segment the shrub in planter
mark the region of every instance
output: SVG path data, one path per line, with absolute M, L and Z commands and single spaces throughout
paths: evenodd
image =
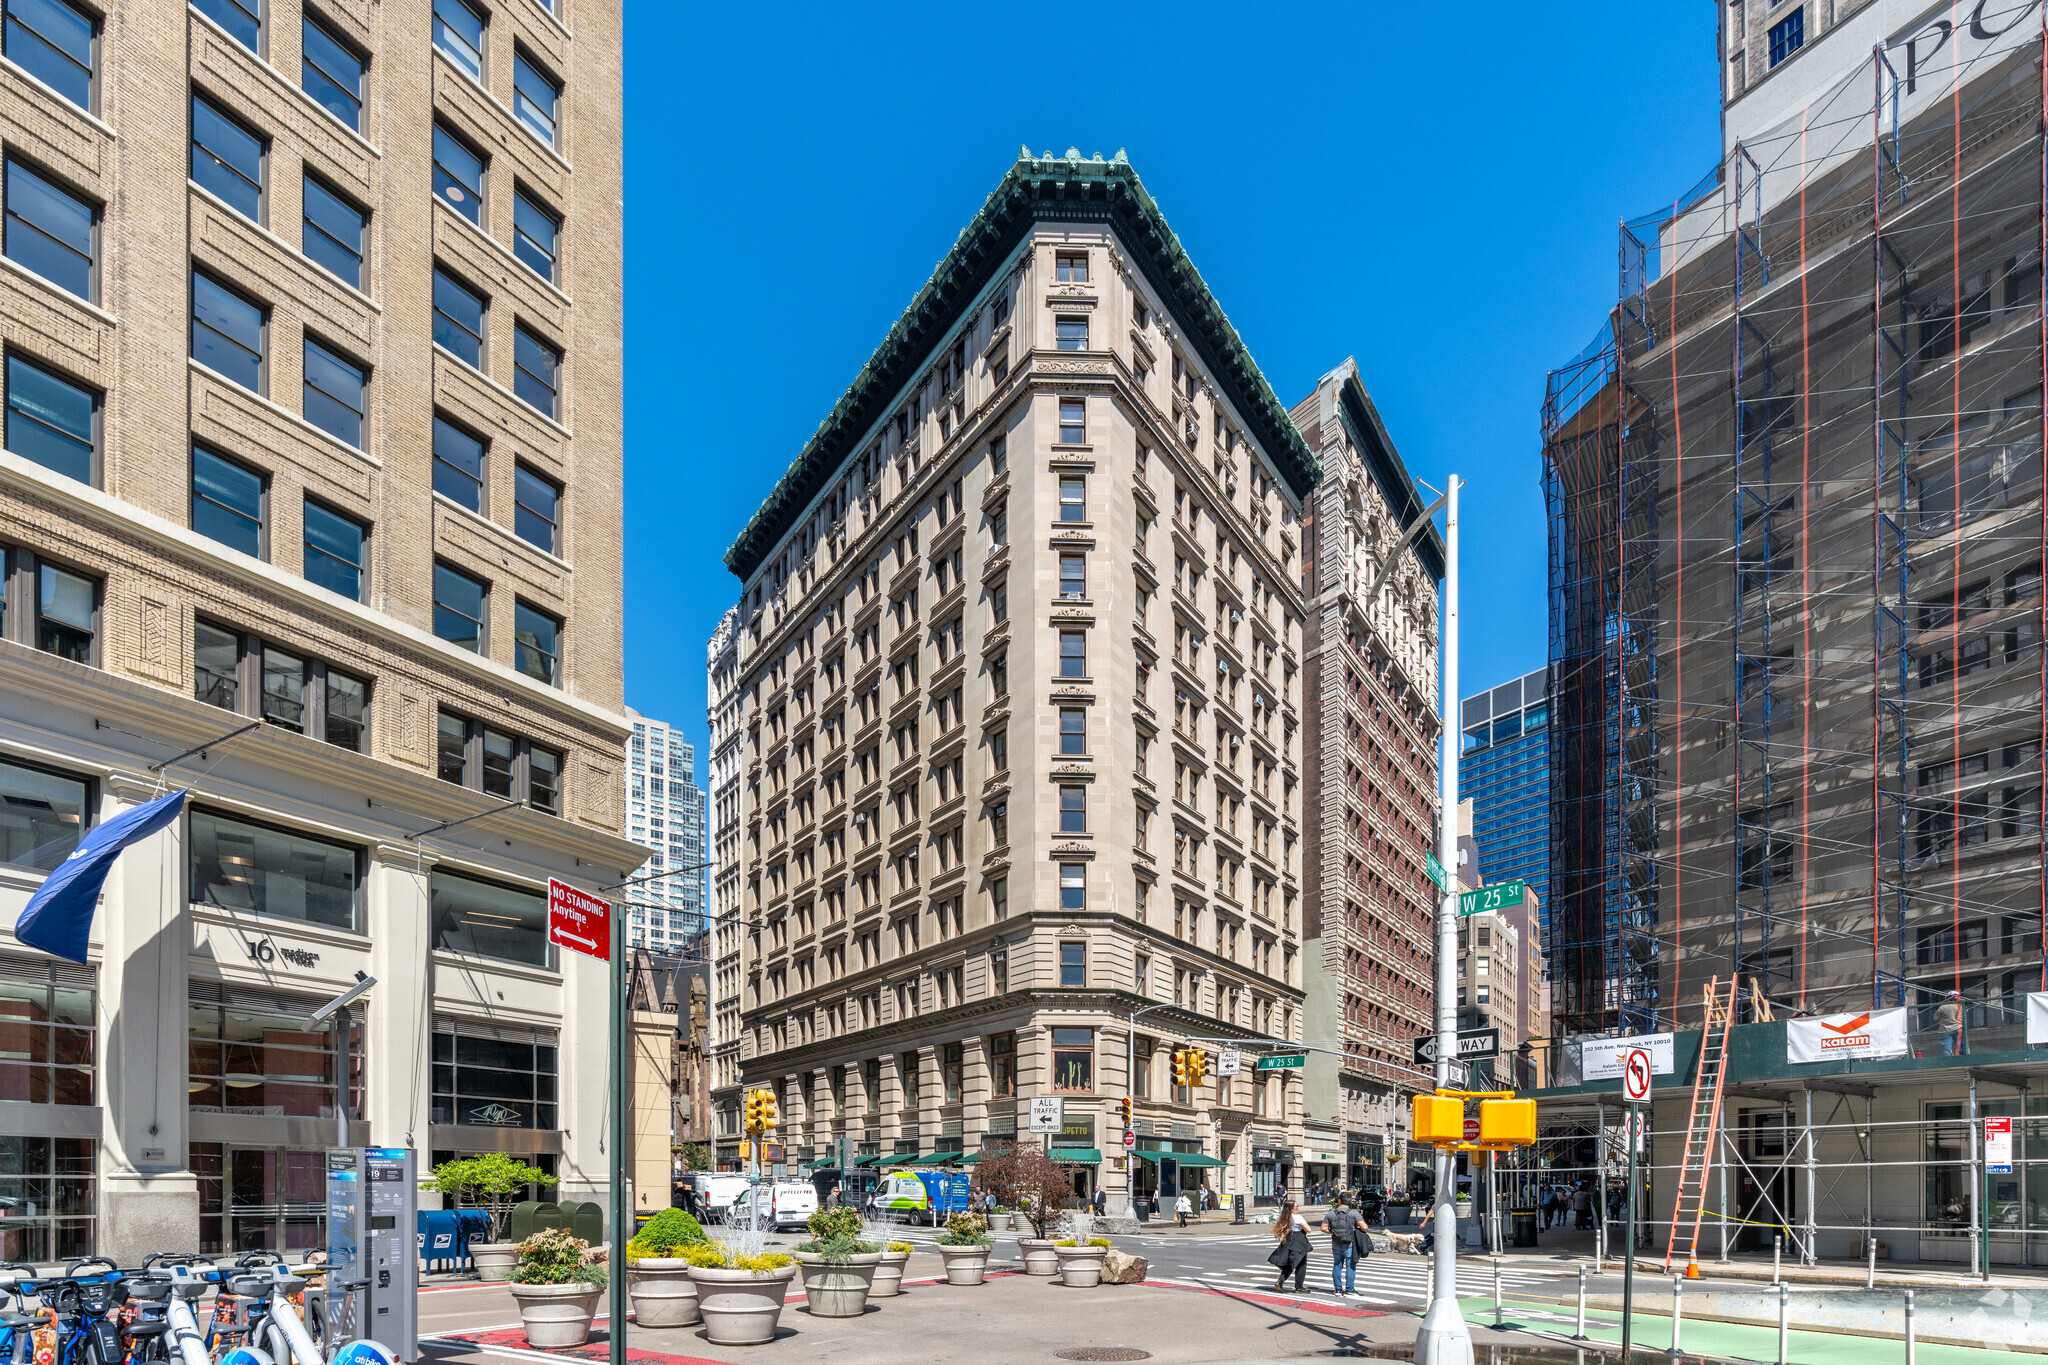
M 576 1347 L 587 1341 L 598 1300 L 609 1281 L 606 1268 L 590 1262 L 588 1244 L 562 1228 L 544 1230 L 518 1244 L 518 1263 L 511 1273 L 511 1291 L 519 1306 L 522 1324 L 530 1345 L 543 1350 Z
M 914 1249 L 912 1245 L 901 1241 L 890 1240 L 885 1242 L 879 1263 L 875 1269 L 869 1292 L 870 1299 L 899 1296 L 901 1292 L 901 1283 L 907 1262 Z
M 757 1239 L 736 1239 L 732 1245 L 710 1242 L 682 1247 L 698 1297 L 701 1316 L 709 1342 L 720 1345 L 753 1345 L 773 1340 L 778 1323 L 786 1287 L 798 1270 L 790 1256 L 758 1250 Z
M 882 1246 L 860 1240 L 861 1218 L 855 1210 L 842 1208 L 820 1211 L 807 1221 L 814 1236 L 793 1249 L 802 1272 L 809 1310 L 813 1316 L 839 1318 L 860 1316 L 864 1311 L 876 1268 L 880 1265 Z
M 954 1285 L 978 1285 L 984 1283 L 987 1262 L 993 1245 L 986 1217 L 976 1212 L 958 1212 L 949 1217 L 945 1230 L 936 1237 L 946 1267 L 948 1283 Z
M 1094 1287 L 1100 1284 L 1104 1260 L 1111 1247 L 1110 1239 L 1099 1237 L 1080 1239 L 1069 1237 L 1053 1243 L 1059 1274 L 1067 1287 Z
M 672 1208 L 661 1211 L 627 1244 L 626 1257 L 630 1273 L 629 1294 L 638 1326 L 660 1328 L 689 1326 L 700 1320 L 697 1293 L 688 1273 L 690 1262 L 683 1254 L 687 1249 L 709 1244 L 698 1221 L 683 1210 Z
M 558 1183 L 558 1178 L 505 1153 L 489 1153 L 439 1163 L 421 1183 L 421 1190 L 440 1193 L 452 1199 L 454 1208 L 472 1207 L 486 1210 L 491 1218 L 491 1243 L 472 1244 L 472 1258 L 480 1262 L 496 1261 L 491 1252 L 509 1252 L 509 1247 L 502 1242 L 513 1206 L 529 1186 L 549 1187 Z M 479 1249 L 486 1253 L 481 1258 L 474 1255 Z

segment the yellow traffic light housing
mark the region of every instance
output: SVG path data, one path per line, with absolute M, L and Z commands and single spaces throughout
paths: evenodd
M 1464 1137 L 1464 1106 L 1461 1098 L 1438 1095 L 1416 1094 L 1413 1098 L 1411 1112 L 1411 1140 L 1419 1144 L 1446 1146 L 1462 1144 Z
M 760 1131 L 758 1091 L 748 1090 L 743 1097 L 743 1118 L 744 1130 L 750 1134 Z
M 1172 1055 L 1172 1068 L 1173 1084 L 1180 1089 L 1190 1086 L 1189 1076 L 1190 1072 L 1189 1053 L 1184 1049 L 1176 1049 Z
M 1121 1101 L 1121 1113 L 1124 1127 L 1128 1128 L 1132 1125 L 1134 1116 L 1134 1103 L 1132 1095 L 1125 1095 Z
M 1479 1145 L 1486 1148 L 1500 1150 L 1533 1144 L 1536 1139 L 1536 1101 L 1528 1099 L 1482 1099 L 1479 1105 L 1480 1136 Z
M 760 1092 L 761 1102 L 761 1120 L 764 1131 L 778 1127 L 777 1099 L 774 1090 L 765 1089 Z
M 1207 1074 L 1207 1058 L 1205 1049 L 1196 1048 L 1189 1051 L 1188 1068 L 1191 1085 L 1196 1086 L 1203 1084 Z

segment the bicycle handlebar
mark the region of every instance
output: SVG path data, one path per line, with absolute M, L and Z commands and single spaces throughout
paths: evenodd
M 76 1278 L 80 1266 L 101 1265 L 108 1270 L 119 1274 L 120 1268 L 116 1262 L 108 1258 L 99 1256 L 90 1256 L 74 1260 L 68 1265 L 63 1278 Z

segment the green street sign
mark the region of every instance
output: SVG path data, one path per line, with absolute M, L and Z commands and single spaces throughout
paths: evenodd
M 1442 890 L 1446 886 L 1444 869 L 1436 854 L 1432 852 L 1426 856 L 1426 870 L 1431 880 Z
M 1298 1069 L 1305 1068 L 1306 1054 L 1290 1054 L 1262 1057 L 1257 1060 L 1255 1070 L 1260 1071 L 1283 1069 Z
M 1526 894 L 1525 881 L 1518 879 L 1459 893 L 1459 914 L 1463 916 L 1499 910 L 1523 904 Z

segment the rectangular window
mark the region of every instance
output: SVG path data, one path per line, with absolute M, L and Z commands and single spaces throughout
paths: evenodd
M 1060 910 L 1070 912 L 1086 910 L 1086 865 L 1081 863 L 1063 863 L 1059 865 Z
M 1086 598 L 1086 557 L 1079 553 L 1064 553 L 1059 556 L 1059 594 L 1060 598 L 1081 599 Z
M 98 395 L 42 370 L 14 355 L 6 360 L 5 448 L 47 469 L 83 483 L 95 484 L 100 405 Z
M 4 249 L 6 257 L 37 275 L 89 302 L 95 298 L 95 246 L 98 218 L 97 210 L 11 158 L 5 165 Z
M 192 447 L 191 504 L 191 529 L 253 557 L 262 558 L 266 551 L 266 477 L 200 446 Z
M 433 489 L 472 511 L 482 511 L 485 473 L 485 448 L 484 443 L 436 415 L 433 429 Z
M 1093 1030 L 1088 1028 L 1056 1028 L 1052 1028 L 1054 1090 L 1064 1092 L 1093 1090 Z
M 81 108 L 92 110 L 98 34 L 96 22 L 63 0 L 5 0 L 4 56 Z
M 362 857 L 354 847 L 196 807 L 190 814 L 189 894 L 192 903 L 349 930 L 356 929 Z
M 368 682 L 311 659 L 203 620 L 194 623 L 195 698 L 235 713 L 262 719 L 347 749 L 361 751 L 366 714 Z
M 1059 676 L 1065 678 L 1087 678 L 1086 655 L 1086 636 L 1084 631 L 1060 631 L 1060 649 Z
M 958 1044 L 946 1044 L 941 1051 L 941 1069 L 944 1103 L 957 1105 L 961 1100 L 964 1069 L 962 1045 Z
M 199 701 L 231 711 L 239 711 L 241 640 L 236 634 L 200 621 L 196 624 L 194 641 L 195 695 Z
M 1063 317 L 1056 320 L 1056 348 L 1061 351 L 1082 351 L 1088 349 L 1088 319 Z M 1063 426 L 1065 418 L 1064 403 L 1062 409 Z M 1062 441 L 1067 439 L 1063 432 Z
M 262 223 L 266 142 L 197 95 L 191 100 L 191 179 L 253 221 Z
M 1007 878 L 995 878 L 989 884 L 989 894 L 992 920 L 1000 922 L 1007 917 Z
M 308 580 L 353 601 L 363 601 L 367 528 L 362 524 L 308 499 L 303 506 L 304 575 Z
M 553 482 L 521 465 L 516 465 L 514 480 L 515 502 L 515 532 L 522 539 L 551 554 L 558 554 L 560 488 Z
M 331 668 L 324 668 L 324 693 L 325 711 L 315 735 L 327 742 L 349 750 L 362 751 L 367 715 L 368 682 Z
M 997 802 L 988 807 L 988 818 L 991 842 L 994 847 L 1006 846 L 1010 838 L 1006 802 Z
M 1768 31 L 1769 63 L 1773 68 L 1802 47 L 1804 42 L 1803 7 L 1794 10 L 1777 24 L 1771 26 Z
M 69 857 L 92 818 L 89 782 L 0 759 L 0 865 L 33 872 L 51 873 Z
M 1088 255 L 1084 252 L 1061 252 L 1056 254 L 1056 282 L 1067 283 L 1084 283 L 1088 281 Z
M 1077 785 L 1059 787 L 1060 817 L 1060 829 L 1062 833 L 1073 833 L 1086 832 L 1088 827 L 1085 801 L 1086 787 Z
M 1062 708 L 1059 712 L 1059 753 L 1063 756 L 1080 756 L 1088 753 L 1085 725 L 1087 712 L 1082 708 Z
M 192 300 L 192 358 L 231 381 L 260 394 L 264 389 L 265 373 L 266 311 L 196 270 L 191 274 Z
M 485 21 L 480 15 L 462 0 L 434 0 L 432 33 L 434 45 L 444 53 L 463 71 L 474 79 L 482 81 Z
M 996 1098 L 1015 1097 L 1017 1076 L 1016 1057 L 1016 1038 L 1014 1033 L 1004 1033 L 989 1036 L 988 1047 L 992 1094 Z
M 1072 476 L 1059 479 L 1059 521 L 1069 523 L 1086 521 L 1085 477 Z
M 363 425 L 367 404 L 367 371 L 309 338 L 304 341 L 303 386 L 303 408 L 306 421 L 358 450 L 363 447 Z
M 1086 443 L 1085 399 L 1061 399 L 1059 405 L 1059 425 L 1058 442 L 1064 445 L 1080 445 Z M 1062 480 L 1063 493 L 1066 481 Z
M 546 967 L 552 965 L 546 937 L 546 899 L 542 893 L 509 887 L 439 870 L 430 873 L 430 918 L 435 934 L 434 946 L 439 950 Z
M 524 193 L 515 191 L 513 206 L 514 226 L 513 250 L 516 256 L 543 279 L 552 283 L 557 281 L 557 238 L 560 225 L 553 215 L 542 209 Z
M 196 7 L 204 14 L 253 51 L 260 52 L 262 16 L 261 0 L 194 0 Z
M 302 87 L 314 101 L 351 129 L 360 131 L 365 67 L 364 61 L 321 26 L 307 18 L 302 21 Z
M 438 1020 L 432 1043 L 433 1077 L 431 1123 L 476 1127 L 549 1130 L 558 1128 L 558 1048 L 553 1033 L 495 1029 L 488 1025 Z M 451 898 L 467 895 L 465 888 L 451 888 Z M 545 1165 L 554 1159 L 544 1156 L 536 1159 Z
M 522 602 L 516 602 L 514 612 L 516 667 L 518 671 L 549 686 L 561 686 L 559 653 L 561 624 L 557 619 Z
M 485 612 L 486 587 L 483 583 L 437 561 L 434 571 L 434 631 L 437 636 L 467 650 L 481 654 L 486 651 Z
M 486 161 L 464 141 L 437 123 L 434 130 L 433 146 L 434 190 L 435 196 L 473 223 L 480 224 L 483 204 L 483 186 Z M 460 0 L 442 0 L 448 4 L 456 4 Z
M 562 756 L 558 751 L 530 743 L 527 747 L 527 801 L 535 809 L 548 814 L 560 814 L 560 788 Z
M 484 300 L 437 269 L 434 274 L 433 296 L 434 314 L 433 341 L 470 365 L 479 369 L 483 367 Z
M 561 352 L 535 336 L 523 327 L 515 327 L 514 338 L 515 371 L 513 388 L 516 395 L 547 416 L 554 418 L 559 415 L 557 406 Z
M 516 51 L 514 61 L 514 115 L 547 146 L 553 148 L 556 144 L 558 111 L 560 92 L 559 84 L 540 72 L 530 61 L 523 51 Z
M 471 723 L 461 717 L 445 711 L 439 711 L 437 723 L 437 774 L 440 779 L 458 785 L 467 785 L 468 745 Z
M 363 288 L 363 259 L 365 246 L 366 214 L 310 176 L 303 180 L 302 215 L 302 250 L 307 257 L 353 287 Z
M 1087 985 L 1086 958 L 1086 944 L 1081 942 L 1061 942 L 1060 947 L 1060 985 L 1064 987 L 1082 987 Z

